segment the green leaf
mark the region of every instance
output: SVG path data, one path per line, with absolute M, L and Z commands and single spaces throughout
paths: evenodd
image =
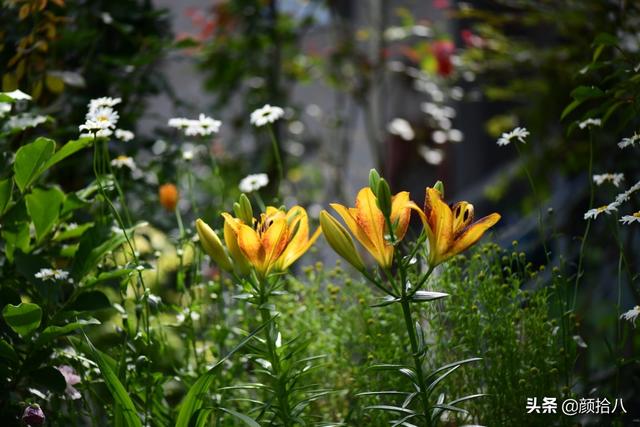
M 80 294 L 75 300 L 67 309 L 73 311 L 94 311 L 108 308 L 112 308 L 110 301 L 106 295 L 103 292 L 96 290 L 90 291 Z
M 188 427 L 192 416 L 202 407 L 204 397 L 216 378 L 225 361 L 241 348 L 265 327 L 270 322 L 266 322 L 260 326 L 244 339 L 233 349 L 226 355 L 214 366 L 200 377 L 189 390 L 182 402 L 176 423 L 176 427 Z
M 36 239 L 39 243 L 44 236 L 48 234 L 59 219 L 60 209 L 63 203 L 65 195 L 62 191 L 55 187 L 47 190 L 35 188 L 32 193 L 28 194 L 25 198 L 27 210 L 34 224 L 36 233 Z
M 617 37 L 613 35 L 608 33 L 602 32 L 597 35 L 594 40 L 593 44 L 594 46 L 599 45 L 603 45 L 616 46 L 618 43 L 618 39 Z
M 0 181 L 0 215 L 4 213 L 5 210 L 9 204 L 11 200 L 12 193 L 13 187 L 13 181 L 9 178 Z
M 397 412 L 399 413 L 415 415 L 416 414 L 414 411 L 407 408 L 398 407 L 389 405 L 374 405 L 363 408 L 366 410 L 380 410 L 384 411 Z
M 84 319 L 61 326 L 50 326 L 45 329 L 40 335 L 36 341 L 34 346 L 38 347 L 43 345 L 56 338 L 70 333 L 87 325 L 96 325 L 102 323 L 96 319 L 91 318 L 89 319 Z
M 53 155 L 44 165 L 43 170 L 47 169 L 73 154 L 91 145 L 93 141 L 93 138 L 87 137 L 85 138 L 81 138 L 77 140 L 72 140 L 68 142 Z
M 604 96 L 604 92 L 600 89 L 594 86 L 579 86 L 574 89 L 571 93 L 571 97 L 576 100 L 583 101 L 589 99 L 598 98 Z
M 93 345 L 89 339 L 85 336 L 92 353 L 93 359 L 98 365 L 106 385 L 110 392 L 113 398 L 115 403 L 118 407 L 117 414 L 123 417 L 125 424 L 129 427 L 142 427 L 142 425 L 134 405 L 126 390 L 102 355 Z
M 5 321 L 11 328 L 13 330 L 23 338 L 30 334 L 40 326 L 42 315 L 42 309 L 37 304 L 29 303 L 21 303 L 17 305 L 7 304 L 3 309 L 2 314 Z
M 5 243 L 5 252 L 7 259 L 13 263 L 15 250 L 18 249 L 25 253 L 28 253 L 30 248 L 30 241 L 29 224 L 26 222 L 14 224 L 2 230 L 1 235 Z
M 32 143 L 22 146 L 17 150 L 14 165 L 15 182 L 23 193 L 26 188 L 38 178 L 44 170 L 44 165 L 51 157 L 55 150 L 55 142 L 49 138 L 39 137 Z
M 228 414 L 229 414 L 245 423 L 247 425 L 251 427 L 260 427 L 260 424 L 259 424 L 254 420 L 246 415 L 245 415 L 234 410 L 220 407 L 219 410 Z
M 573 111 L 583 103 L 583 101 L 581 100 L 575 100 L 568 105 L 567 105 L 561 114 L 560 120 L 562 120 Z
M 424 302 L 431 301 L 447 297 L 450 294 L 440 292 L 424 291 L 417 291 L 412 297 L 412 302 Z
M 15 351 L 11 345 L 4 340 L 0 340 L 0 358 L 16 363 L 18 362 L 18 357 Z

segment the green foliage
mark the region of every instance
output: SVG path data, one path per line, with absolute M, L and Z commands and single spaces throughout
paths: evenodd
M 5 321 L 11 328 L 15 332 L 24 338 L 28 337 L 31 333 L 37 329 L 40 325 L 42 317 L 42 309 L 37 304 L 27 303 L 22 303 L 18 305 L 7 304 L 2 311 L 2 315 Z

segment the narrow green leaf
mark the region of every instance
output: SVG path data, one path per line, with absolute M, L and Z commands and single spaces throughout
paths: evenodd
M 37 304 L 29 303 L 21 303 L 17 305 L 7 304 L 3 309 L 2 314 L 5 321 L 11 328 L 13 330 L 23 338 L 29 335 L 38 328 L 41 322 L 42 314 L 42 309 Z
M 562 120 L 573 111 L 583 103 L 583 100 L 575 100 L 572 102 L 566 107 L 565 108 L 561 114 L 560 120 Z
M 116 404 L 120 407 L 117 412 L 124 418 L 125 424 L 129 427 L 142 427 L 142 425 L 134 405 L 126 390 L 106 361 L 98 350 L 94 346 L 86 335 L 85 338 L 91 350 L 94 360 L 98 365 L 104 380 Z
M 9 204 L 11 200 L 12 193 L 13 187 L 13 180 L 10 178 L 8 178 L 0 181 L 0 215 L 4 213 L 5 210 Z
M 260 425 L 256 421 L 244 414 L 243 414 L 231 409 L 220 407 L 222 408 L 217 408 L 221 411 L 233 416 L 234 417 L 238 419 L 247 425 L 251 427 L 260 427 Z
M 374 405 L 363 408 L 366 410 L 378 410 L 395 412 L 414 415 L 416 414 L 414 411 L 409 409 L 395 406 L 387 405 Z
M 476 357 L 472 357 L 474 358 L 470 358 L 459 361 L 453 362 L 442 366 L 434 371 L 430 373 L 426 376 L 426 380 L 427 382 L 430 378 L 434 377 L 441 372 L 455 366 L 462 365 L 473 362 L 482 360 L 482 358 Z
M 424 291 L 417 291 L 411 298 L 413 302 L 426 302 L 435 300 L 447 297 L 450 294 L 440 292 Z
M 55 142 L 49 138 L 39 137 L 32 143 L 22 146 L 17 150 L 14 165 L 15 181 L 19 188 L 23 192 L 32 183 L 37 179 L 44 170 L 44 165 L 51 157 L 55 150 Z
M 226 355 L 214 366 L 197 380 L 189 390 L 182 402 L 176 423 L 176 427 L 188 427 L 192 416 L 202 407 L 204 396 L 211 386 L 216 378 L 220 369 L 222 368 L 222 364 L 249 341 L 265 327 L 270 322 L 266 322 L 260 326 L 244 339 L 233 349 Z
M 37 188 L 25 197 L 27 210 L 35 227 L 37 241 L 41 241 L 51 230 L 58 220 L 61 206 L 64 200 L 64 192 L 54 187 L 46 190 Z

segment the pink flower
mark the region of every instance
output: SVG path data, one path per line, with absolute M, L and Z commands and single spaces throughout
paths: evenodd
M 43 411 L 38 404 L 33 404 L 27 407 L 26 407 L 24 412 L 22 416 L 22 421 L 26 424 L 30 426 L 38 426 L 43 424 L 45 420 L 45 415 Z
M 72 386 L 81 382 L 81 378 L 77 374 L 73 368 L 67 365 L 60 365 L 62 366 L 56 367 L 64 377 L 67 385 L 65 392 L 71 399 L 76 400 L 82 397 L 78 390 Z

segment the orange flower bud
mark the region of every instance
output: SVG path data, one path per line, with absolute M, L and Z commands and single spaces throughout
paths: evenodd
M 168 212 L 174 212 L 179 199 L 179 193 L 177 188 L 174 184 L 168 183 L 163 185 L 159 187 L 159 195 L 160 203 Z

